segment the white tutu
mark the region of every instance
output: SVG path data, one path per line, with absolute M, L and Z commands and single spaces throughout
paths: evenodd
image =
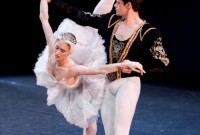
M 83 128 L 87 127 L 89 123 L 96 119 L 98 116 L 99 110 L 101 106 L 104 95 L 105 90 L 104 88 L 106 84 L 106 75 L 87 75 L 81 76 L 76 84 L 72 86 L 68 86 L 62 83 L 62 81 L 57 81 L 51 78 L 47 71 L 48 47 L 47 45 L 39 56 L 34 68 L 34 72 L 36 76 L 37 81 L 37 85 L 43 86 L 47 88 L 47 105 L 55 105 L 58 111 L 62 113 L 68 122 L 77 126 Z M 58 30 L 53 34 L 57 35 L 61 32 L 70 32 L 74 34 L 77 39 L 77 43 L 75 52 L 69 57 L 77 63 L 90 67 L 93 67 L 106 64 L 106 57 L 105 48 L 103 45 L 104 41 L 101 36 L 97 33 L 95 29 L 87 26 L 85 27 L 78 25 L 73 21 L 68 19 L 64 19 L 62 23 L 59 25 Z

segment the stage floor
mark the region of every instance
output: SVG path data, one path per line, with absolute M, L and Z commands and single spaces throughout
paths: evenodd
M 74 126 L 67 123 L 63 116 L 58 112 L 54 106 L 46 106 L 46 88 L 35 85 L 35 76 L 29 75 L 31 76 L 18 76 L 0 77 L 0 135 L 82 135 L 82 129 Z M 133 122 L 132 123 L 130 135 L 200 135 L 200 130 L 199 126 L 200 124 L 200 89 L 196 88 L 185 87 L 167 84 L 160 84 L 144 81 L 142 84 L 141 96 L 140 96 Z M 104 132 L 102 122 L 100 117 L 98 123 L 98 131 L 97 135 L 104 135 Z

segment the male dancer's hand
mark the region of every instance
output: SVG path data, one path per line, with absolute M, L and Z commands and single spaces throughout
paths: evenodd
M 49 3 L 53 0 L 47 0 L 48 4 Z
M 142 64 L 141 64 L 138 62 L 136 62 L 128 60 L 125 60 L 122 62 L 124 66 L 121 68 L 121 71 L 124 73 L 128 73 L 129 74 L 133 71 L 134 71 L 141 74 L 142 76 L 145 72 L 146 73 L 143 68 Z

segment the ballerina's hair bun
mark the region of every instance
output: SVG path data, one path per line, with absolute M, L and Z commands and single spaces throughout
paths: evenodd
M 75 48 L 77 41 L 75 35 L 69 32 L 65 33 L 67 32 L 63 32 L 59 34 L 57 38 L 57 41 L 60 42 L 64 42 L 70 45 L 70 50 L 72 53 L 75 49 Z

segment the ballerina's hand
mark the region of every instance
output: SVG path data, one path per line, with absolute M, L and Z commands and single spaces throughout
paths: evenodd
M 124 66 L 126 66 L 129 70 L 134 71 L 141 74 L 142 76 L 145 72 L 146 73 L 143 68 L 142 64 L 138 63 L 140 62 L 135 62 L 128 60 L 126 60 L 122 62 Z M 125 67 L 124 69 L 126 69 Z

